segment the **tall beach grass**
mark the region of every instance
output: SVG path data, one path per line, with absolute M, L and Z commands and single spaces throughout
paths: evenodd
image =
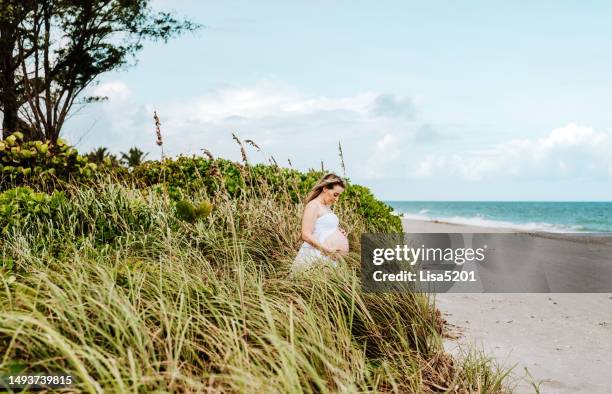
M 506 371 L 498 370 L 493 361 L 477 354 L 458 361 L 442 351 L 443 321 L 425 294 L 378 294 L 361 292 L 359 278 L 359 234 L 368 230 L 368 224 L 348 203 L 337 207 L 339 216 L 348 232 L 352 251 L 338 270 L 322 266 L 295 275 L 288 269 L 299 245 L 298 234 L 301 206 L 277 194 L 247 193 L 233 199 L 222 193 L 208 197 L 203 190 L 188 196 L 194 202 L 210 198 L 214 211 L 206 218 L 191 224 L 178 219 L 167 193 L 103 177 L 93 186 L 67 185 L 67 202 L 59 208 L 62 214 L 51 220 L 30 219 L 23 225 L 11 228 L 0 241 L 0 257 L 5 265 L 0 270 L 0 371 L 69 373 L 77 380 L 73 390 L 85 392 L 243 392 L 247 393 L 352 392 L 507 392 Z

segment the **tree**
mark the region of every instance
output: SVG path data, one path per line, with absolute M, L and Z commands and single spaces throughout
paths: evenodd
M 89 161 L 98 164 L 106 164 L 110 165 L 114 167 L 119 166 L 119 162 L 116 156 L 108 151 L 106 147 L 99 147 L 84 155 Z
M 36 139 L 56 141 L 65 122 L 74 105 L 82 105 L 104 99 L 103 97 L 81 97 L 84 89 L 92 84 L 98 76 L 128 63 L 142 47 L 145 39 L 166 41 L 178 34 L 196 29 L 200 26 L 186 20 L 179 20 L 171 14 L 152 10 L 147 0 L 0 0 L 0 110 L 3 114 L 3 138 L 17 130 L 22 131 L 27 140 Z
M 129 149 L 128 153 L 121 152 L 121 162 L 129 167 L 135 167 L 141 164 L 149 153 L 145 153 L 136 147 Z
M 22 31 L 21 26 L 29 12 L 33 9 L 33 2 L 26 0 L 21 2 L 0 0 L 0 110 L 3 114 L 2 130 L 4 139 L 14 131 L 26 131 L 27 127 L 18 116 L 18 110 L 24 104 L 23 95 L 23 85 L 17 78 L 17 71 L 20 63 L 17 49 L 16 51 L 18 38 Z

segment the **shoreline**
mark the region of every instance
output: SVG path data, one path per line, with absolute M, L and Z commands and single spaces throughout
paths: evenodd
M 612 384 L 612 378 L 608 373 L 612 368 L 612 293 L 444 293 L 434 295 L 435 304 L 447 321 L 451 338 L 444 338 L 444 347 L 450 353 L 460 357 L 469 348 L 483 351 L 505 367 L 514 367 L 511 373 L 517 393 L 536 392 L 533 385 L 539 385 L 541 392 L 570 393 L 578 392 L 591 393 L 606 393 Z M 540 238 L 554 238 L 562 246 L 571 250 L 573 242 L 579 242 L 582 248 L 586 248 L 584 237 L 576 234 L 565 234 L 525 231 L 515 229 L 488 227 L 402 218 L 403 230 L 408 233 L 519 233 Z M 601 240 L 594 236 L 595 242 L 610 244 L 610 239 Z
M 489 233 L 526 234 L 527 235 L 540 238 L 555 239 L 583 243 L 594 243 L 612 245 L 612 233 L 576 232 L 560 233 L 562 232 L 550 232 L 542 230 L 525 230 L 517 228 L 501 227 L 490 227 L 471 225 L 433 220 L 414 219 L 401 217 L 403 227 L 405 232 L 410 233 Z
M 612 227 L 606 231 L 599 229 L 591 228 L 582 224 L 568 224 L 541 222 L 537 222 L 533 221 L 528 223 L 514 222 L 497 219 L 486 219 L 479 217 L 470 216 L 436 217 L 432 217 L 425 215 L 394 211 L 393 214 L 397 216 L 402 220 L 437 223 L 448 225 L 455 225 L 469 227 L 475 227 L 484 229 L 501 230 L 506 230 L 510 232 L 535 233 L 584 234 L 612 234 Z
M 455 232 L 476 233 L 521 233 L 525 232 L 518 229 L 514 229 L 502 227 L 487 227 L 441 221 L 437 220 L 414 219 L 400 216 L 402 223 L 405 232 L 432 233 L 447 232 L 451 233 Z

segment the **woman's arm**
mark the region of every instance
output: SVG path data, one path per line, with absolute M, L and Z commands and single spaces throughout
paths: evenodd
M 302 220 L 301 233 L 301 238 L 315 248 L 325 253 L 329 253 L 334 252 L 323 245 L 318 242 L 313 235 L 314 230 L 314 226 L 317 218 L 318 208 L 315 204 L 308 204 L 305 209 Z

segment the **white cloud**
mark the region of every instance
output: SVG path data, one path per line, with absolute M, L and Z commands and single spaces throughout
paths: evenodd
M 342 96 L 325 96 L 308 94 L 292 86 L 277 81 L 263 80 L 255 84 L 242 86 L 222 86 L 192 98 L 164 105 L 136 102 L 128 87 L 122 81 L 110 81 L 95 87 L 94 94 L 107 95 L 111 100 L 95 107 L 85 119 L 100 118 L 82 149 L 103 145 L 116 152 L 125 150 L 136 145 L 151 153 L 154 158 L 160 149 L 154 145 L 153 110 L 156 109 L 160 117 L 165 153 L 172 156 L 179 154 L 200 154 L 203 147 L 211 150 L 214 155 L 236 160 L 240 159 L 239 149 L 231 137 L 232 132 L 244 139 L 250 138 L 263 147 L 266 155 L 272 155 L 280 162 L 287 162 L 287 157 L 299 168 L 317 167 L 322 160 L 331 170 L 339 161 L 337 147 L 340 140 L 343 146 L 348 175 L 377 178 L 392 170 L 397 172 L 401 170 L 400 145 L 404 142 L 430 143 L 439 140 L 440 135 L 433 127 L 415 120 L 418 112 L 412 99 L 405 96 L 368 91 Z M 264 159 L 260 153 L 253 152 L 248 156 L 255 161 Z M 79 126 L 74 123 L 71 127 L 78 133 L 92 125 Z
M 386 164 L 376 164 L 377 161 L 388 163 L 400 156 L 388 153 L 388 148 L 377 148 L 371 159 L 360 160 L 363 156 L 368 154 L 375 143 L 386 135 L 401 136 L 415 136 L 421 125 L 412 119 L 416 113 L 415 107 L 402 108 L 413 102 L 406 97 L 367 91 L 345 96 L 312 96 L 294 87 L 277 81 L 264 80 L 249 86 L 224 86 L 187 101 L 158 107 L 162 125 L 162 132 L 168 144 L 167 151 L 173 154 L 184 153 L 198 153 L 204 146 L 220 156 L 234 158 L 237 150 L 230 134 L 234 132 L 243 138 L 251 138 L 264 147 L 266 152 L 277 157 L 290 157 L 293 163 L 303 163 L 304 167 L 318 165 L 322 159 L 326 164 L 338 162 L 337 145 L 340 140 L 346 149 L 347 161 L 355 164 L 354 171 L 373 173 L 365 168 L 371 163 L 373 168 L 383 169 Z M 381 105 L 381 98 L 390 107 L 383 115 L 373 110 Z M 148 112 L 152 112 L 152 107 L 148 106 Z M 381 149 L 387 149 L 383 155 Z M 407 116 L 408 109 L 412 115 Z
M 544 179 L 605 176 L 612 166 L 612 162 L 608 152 L 612 151 L 612 140 L 608 134 L 572 123 L 554 130 L 542 138 L 514 140 L 498 144 L 487 150 L 448 154 L 428 155 L 415 166 L 409 166 L 408 177 L 427 178 L 444 174 L 466 180 L 474 181 L 491 179 L 495 177 L 506 176 L 519 178 Z
M 394 161 L 399 158 L 401 153 L 399 139 L 397 136 L 390 134 L 385 134 L 384 136 L 376 141 L 373 154 L 369 157 L 366 163 L 365 174 L 364 174 L 366 178 L 384 178 L 386 174 L 387 166 Z
M 376 98 L 372 106 L 372 113 L 381 116 L 404 117 L 408 119 L 413 119 L 416 114 L 416 105 L 412 98 L 393 94 L 379 94 Z
M 232 132 L 244 139 L 251 138 L 265 149 L 263 154 L 247 147 L 251 162 L 264 161 L 266 156 L 273 156 L 281 164 L 290 159 L 296 168 L 318 167 L 322 160 L 328 169 L 339 170 L 338 141 L 342 143 L 348 177 L 366 182 L 406 178 L 429 179 L 442 182 L 450 179 L 476 181 L 511 179 L 552 180 L 559 179 L 612 178 L 612 136 L 574 123 L 553 130 L 539 138 L 516 139 L 474 149 L 465 148 L 465 143 L 478 144 L 457 134 L 454 139 L 434 125 L 418 120 L 415 102 L 407 97 L 368 91 L 339 97 L 309 95 L 291 86 L 273 81 L 262 81 L 253 85 L 221 87 L 186 101 L 155 106 L 161 118 L 165 154 L 172 156 L 179 154 L 200 154 L 203 147 L 209 149 L 217 156 L 240 160 L 239 149 L 231 137 Z M 159 149 L 156 145 L 151 104 L 136 102 L 128 86 L 120 81 L 110 81 L 96 87 L 94 93 L 109 96 L 111 101 L 95 106 L 95 111 L 71 126 L 78 133 L 88 129 L 96 118 L 96 127 L 79 148 L 85 150 L 102 145 L 114 152 L 125 151 L 134 145 L 150 153 L 151 158 L 159 157 Z
M 131 92 L 127 85 L 121 81 L 115 80 L 117 81 L 110 81 L 102 83 L 97 86 L 93 87 L 93 94 L 97 96 L 104 96 L 108 97 L 111 102 L 124 102 L 131 96 Z
M 379 96 L 374 92 L 366 92 L 346 97 L 332 98 L 324 96 L 314 97 L 309 97 L 291 86 L 271 81 L 262 81 L 252 86 L 240 87 L 225 87 L 218 89 L 187 102 L 175 104 L 166 109 L 167 115 L 173 118 L 199 122 L 220 122 L 230 119 L 260 119 L 268 117 L 274 117 L 311 114 L 320 111 L 335 111 L 340 110 L 353 112 L 357 114 L 366 114 L 373 101 Z
M 337 141 L 342 141 L 348 174 L 363 179 L 378 179 L 392 177 L 443 179 L 449 177 L 462 180 L 479 181 L 501 178 L 532 179 L 572 179 L 578 177 L 609 177 L 612 173 L 612 138 L 608 134 L 572 123 L 554 130 L 539 138 L 510 140 L 479 149 L 465 149 L 458 145 L 431 144 L 446 141 L 434 126 L 415 120 L 416 108 L 414 101 L 407 97 L 368 91 L 340 97 L 312 96 L 286 84 L 264 80 L 252 85 L 239 87 L 229 86 L 221 87 L 190 100 L 157 107 L 162 123 L 165 152 L 170 155 L 200 153 L 202 148 L 209 148 L 215 155 L 240 160 L 239 151 L 230 134 L 237 133 L 242 139 L 251 138 L 263 147 L 266 155 L 273 155 L 280 163 L 289 158 L 299 168 L 317 167 L 321 160 L 331 169 L 338 163 Z M 98 85 L 93 90 L 94 94 L 109 96 L 111 100 L 98 107 L 99 141 L 89 140 L 90 147 L 104 145 L 115 151 L 126 150 L 133 146 L 155 153 L 152 105 L 135 103 L 129 87 L 121 81 L 115 80 Z M 251 152 L 251 160 L 265 160 L 261 153 Z M 77 130 L 87 129 L 91 124 L 87 124 Z M 435 145 L 437 152 L 429 150 Z M 90 115 L 86 120 L 92 122 Z
M 79 150 L 85 152 L 99 146 L 105 146 L 112 152 L 117 154 L 121 151 L 126 151 L 130 148 L 136 146 L 148 152 L 159 151 L 154 144 L 154 133 L 152 115 L 142 104 L 134 102 L 134 96 L 128 85 L 120 80 L 110 80 L 88 88 L 87 95 L 107 96 L 109 101 L 92 104 L 86 107 L 67 122 L 63 132 L 70 142 L 76 144 Z M 148 156 L 153 158 L 153 154 Z

